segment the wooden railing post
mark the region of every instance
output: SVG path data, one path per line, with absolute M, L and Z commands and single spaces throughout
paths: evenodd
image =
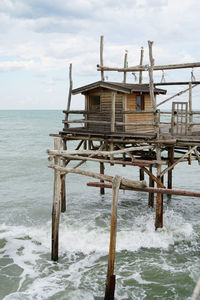
M 59 229 L 60 209 L 60 174 L 59 170 L 55 169 L 54 170 L 54 190 L 53 199 L 52 218 L 52 251 L 51 256 L 52 260 L 57 261 L 58 259 L 58 247 Z M 60 150 L 61 146 L 61 138 L 55 138 L 54 141 L 54 149 L 56 150 Z M 60 165 L 60 158 L 59 156 L 55 156 L 54 160 L 54 164 L 59 167 Z
M 118 197 L 119 189 L 121 181 L 121 177 L 119 176 L 115 176 L 112 183 L 112 206 L 111 219 L 110 240 L 108 263 L 107 275 L 106 286 L 105 296 L 104 300 L 114 300 L 115 282 L 114 268 L 115 256 L 116 246 L 117 226 L 117 221 L 118 201 Z

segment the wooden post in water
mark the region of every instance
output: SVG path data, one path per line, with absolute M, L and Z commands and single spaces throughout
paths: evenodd
M 158 228 L 162 228 L 163 226 L 163 199 L 162 194 L 157 193 L 156 204 L 156 211 L 155 226 L 156 231 L 157 229 Z M 159 139 L 160 131 L 160 110 L 157 110 L 155 115 L 156 125 L 156 129 L 157 139 Z M 156 149 L 156 157 L 157 161 L 161 161 L 161 145 L 159 144 L 157 144 Z M 161 179 L 161 165 L 159 164 L 157 164 L 157 177 L 160 181 Z M 157 182 L 157 187 L 159 188 L 161 187 Z
M 154 193 L 149 193 L 148 200 L 148 206 L 153 208 L 154 206 Z M 152 177 L 149 176 L 149 185 L 150 187 L 154 187 L 154 179 L 153 181 Z M 150 165 L 149 170 L 152 174 L 152 165 Z
M 103 174 L 104 176 L 104 168 L 105 170 L 104 163 L 102 162 L 100 162 L 100 174 Z M 104 187 L 100 187 L 100 194 L 103 195 L 105 194 L 105 190 Z M 100 182 L 104 183 L 104 180 L 100 180 Z
M 64 174 L 62 175 L 61 176 L 61 212 L 65 212 L 66 210 L 66 175 Z M 63 150 L 67 150 L 67 144 L 66 140 L 63 140 Z M 64 159 L 63 164 L 64 168 L 66 166 L 66 162 Z
M 140 180 L 144 180 L 144 171 L 141 167 L 139 170 L 139 176 Z
M 52 218 L 52 251 L 51 256 L 52 260 L 57 261 L 58 259 L 58 247 L 59 229 L 60 209 L 60 173 L 59 171 L 55 169 L 54 172 L 54 190 L 53 199 Z M 54 149 L 56 150 L 60 150 L 61 146 L 61 138 L 55 138 L 54 141 Z M 54 161 L 54 163 L 56 166 L 60 166 L 60 158 L 59 156 L 55 156 Z
M 117 226 L 117 219 L 118 201 L 118 197 L 119 189 L 121 181 L 121 177 L 119 176 L 115 176 L 112 183 L 112 206 L 111 219 L 110 240 L 109 252 L 108 261 L 107 277 L 106 284 L 105 296 L 104 300 L 114 300 L 115 282 L 114 268 L 115 256 L 116 246 Z
M 168 147 L 168 167 L 170 167 L 174 162 L 174 147 L 170 147 L 169 149 Z M 167 187 L 168 189 L 172 189 L 172 169 L 168 171 L 168 182 Z

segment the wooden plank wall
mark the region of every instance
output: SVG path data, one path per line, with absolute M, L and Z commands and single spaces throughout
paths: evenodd
M 141 113 L 135 114 L 127 114 L 125 117 L 125 122 L 128 123 L 136 123 L 153 122 L 153 114 L 151 113 L 147 113 L 143 114 L 141 111 Z M 154 127 L 151 125 L 141 125 L 139 126 L 125 126 L 125 130 L 126 132 L 135 133 L 151 133 L 154 131 Z M 132 94 L 130 95 L 126 95 L 126 99 L 125 110 L 136 110 L 137 105 L 136 100 L 136 95 L 138 94 Z M 150 95 L 144 95 L 144 110 L 152 110 L 152 106 L 151 102 Z
M 99 91 L 99 90 L 94 93 L 94 92 L 88 94 L 88 100 L 90 95 L 100 95 L 101 98 L 100 103 L 100 110 L 99 115 L 96 111 L 94 114 L 89 114 L 88 116 L 88 120 L 103 121 L 109 121 L 110 123 L 111 117 L 111 107 L 112 91 L 110 90 L 103 90 Z M 121 112 L 122 112 L 123 108 L 123 94 L 117 93 L 116 96 L 116 121 L 119 122 L 123 122 L 123 116 Z M 106 124 L 107 125 L 95 124 L 88 124 L 88 129 L 100 132 L 110 132 L 111 130 L 111 126 Z M 117 126 L 115 131 L 122 132 L 123 130 L 123 126 Z

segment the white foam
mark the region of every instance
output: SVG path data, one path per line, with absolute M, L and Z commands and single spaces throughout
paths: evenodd
M 50 261 L 51 224 L 49 223 L 44 226 L 40 227 L 8 226 L 4 225 L 0 226 L 0 239 L 6 239 L 7 242 L 1 252 L 0 257 L 6 255 L 13 259 L 13 263 L 19 266 L 22 270 L 20 277 L 20 282 L 16 292 L 5 297 L 4 300 L 16 299 L 47 299 L 58 293 L 67 289 L 67 284 L 72 285 L 75 289 L 79 290 L 84 273 L 87 268 L 93 266 L 98 258 L 108 254 L 109 242 L 109 228 L 103 228 L 84 225 L 68 225 L 64 222 L 60 227 L 60 236 L 59 255 L 64 261 L 64 265 L 58 263 L 56 269 L 54 263 Z M 154 226 L 155 213 L 149 210 L 148 213 L 138 215 L 134 220 L 131 228 L 122 228 L 118 230 L 117 245 L 117 252 L 125 250 L 133 252 L 137 251 L 141 248 L 155 248 L 166 249 L 177 241 L 192 240 L 194 236 L 193 228 L 191 224 L 186 223 L 182 216 L 170 210 L 166 210 L 164 214 L 164 228 L 155 231 Z M 142 284 L 147 284 L 138 273 L 135 276 L 135 280 Z M 27 279 L 31 279 L 29 285 L 24 287 Z M 92 299 L 90 295 L 83 291 L 88 299 Z M 76 260 L 76 257 L 81 253 L 82 257 Z M 69 299 L 73 299 L 73 290 L 72 293 Z M 41 264 L 44 265 L 41 270 Z

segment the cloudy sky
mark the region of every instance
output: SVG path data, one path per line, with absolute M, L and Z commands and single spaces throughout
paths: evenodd
M 124 53 L 128 49 L 128 60 L 129 66 L 139 64 L 140 47 L 144 45 L 145 53 L 145 63 L 148 64 L 147 40 L 154 41 L 153 53 L 156 64 L 178 63 L 200 61 L 200 41 L 199 37 L 200 21 L 199 15 L 200 7 L 200 1 L 196 0 L 82 0 L 0 0 L 0 70 L 1 94 L 0 109 L 65 109 L 68 90 L 68 71 L 69 63 L 73 63 L 73 76 L 74 88 L 100 79 L 100 75 L 95 66 L 99 63 L 99 46 L 100 36 L 104 34 L 104 64 L 111 66 L 122 66 Z M 165 72 L 165 79 L 170 81 L 174 79 L 190 80 L 191 70 L 173 72 L 169 71 Z M 123 80 L 120 74 L 107 73 L 108 80 Z M 79 97 L 73 101 L 73 108 L 78 108 L 81 101 Z M 200 80 L 200 72 L 194 68 L 194 74 L 197 80 Z M 156 81 L 161 81 L 161 73 L 156 73 Z M 134 83 L 134 78 L 131 74 L 127 80 Z M 197 88 L 194 94 L 198 97 L 200 93 Z

